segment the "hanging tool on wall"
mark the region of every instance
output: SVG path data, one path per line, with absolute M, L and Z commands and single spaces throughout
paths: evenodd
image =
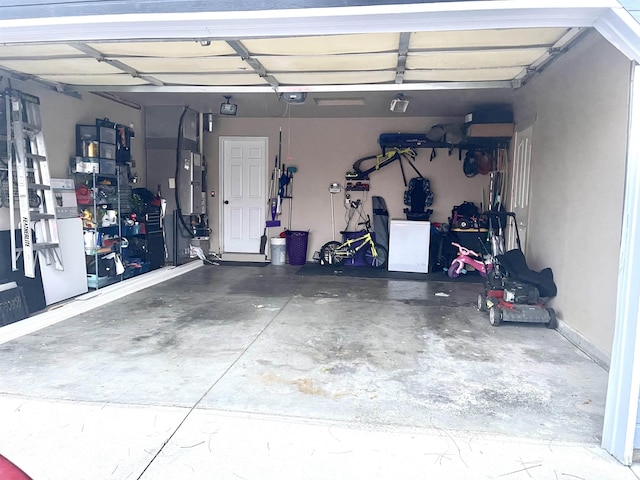
M 405 187 L 407 182 L 402 161 L 404 158 L 421 179 L 423 176 L 417 169 L 413 163 L 417 155 L 416 151 L 411 148 L 393 148 L 381 154 L 364 157 L 356 161 L 353 165 L 353 172 L 347 172 L 346 176 L 347 180 L 369 180 L 368 175 L 396 161 L 399 162 Z M 361 170 L 361 164 L 366 161 L 376 159 L 375 165 L 365 170 Z
M 285 198 L 289 198 L 289 205 L 288 226 L 288 230 L 291 230 L 292 209 L 293 203 L 293 176 L 297 171 L 297 167 L 293 166 L 289 166 L 286 170 L 287 178 L 288 178 L 285 189 Z
M 279 136 L 279 141 L 278 154 L 275 159 L 274 165 L 274 169 L 272 173 L 271 180 L 269 197 L 269 201 L 271 216 L 271 220 L 266 220 L 266 227 L 276 227 L 281 225 L 279 220 L 275 220 L 281 207 L 280 187 L 281 167 L 280 163 L 281 159 L 282 130 L 280 127 Z

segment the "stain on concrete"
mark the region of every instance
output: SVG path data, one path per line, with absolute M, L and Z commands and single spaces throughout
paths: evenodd
M 174 332 L 168 331 L 155 331 L 144 335 L 140 335 L 132 338 L 131 341 L 137 350 L 126 352 L 138 355 L 143 355 L 151 353 L 169 351 L 179 347 L 181 343 L 178 336 Z M 143 349 L 139 350 L 142 345 Z
M 296 387 L 299 392 L 309 395 L 319 396 L 317 395 L 328 396 L 330 395 L 323 389 L 315 384 L 313 380 L 309 378 L 299 378 L 291 380 L 284 379 L 272 373 L 269 372 L 261 374 L 262 383 L 269 384 L 291 385 Z
M 446 342 L 445 347 L 446 351 L 455 358 L 461 360 L 484 362 L 495 362 L 497 359 L 493 352 L 484 345 L 477 345 L 471 342 L 456 340 L 458 341 Z
M 533 388 L 525 385 L 522 389 L 513 388 L 497 389 L 483 389 L 475 394 L 477 402 L 474 408 L 480 411 L 488 406 L 501 411 L 525 410 L 531 412 L 546 413 L 550 412 L 549 402 L 550 398 L 538 389 Z
M 347 365 L 341 363 L 336 365 L 335 365 L 328 368 L 324 368 L 323 371 L 333 375 L 342 375 L 355 373 L 357 371 L 356 367 Z
M 315 385 L 314 380 L 307 378 L 297 379 L 291 383 L 295 384 L 300 392 L 311 395 L 326 395 L 327 393 L 321 388 Z
M 565 355 L 558 355 L 557 353 L 551 352 L 547 349 L 533 348 L 525 347 L 522 348 L 522 353 L 531 360 L 537 363 L 551 363 L 555 365 L 565 365 L 573 363 L 570 358 Z

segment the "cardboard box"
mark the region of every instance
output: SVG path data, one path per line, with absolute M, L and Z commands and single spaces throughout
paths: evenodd
M 510 138 L 513 136 L 514 128 L 514 123 L 495 123 L 493 124 L 470 124 L 467 129 L 467 136 L 471 138 L 485 137 L 502 138 Z

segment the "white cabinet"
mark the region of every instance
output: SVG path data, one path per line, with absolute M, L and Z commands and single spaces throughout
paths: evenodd
M 430 231 L 431 222 L 400 220 L 391 219 L 390 224 L 389 255 L 388 266 L 388 271 L 394 271 L 428 273 L 429 257 Z
M 56 270 L 53 265 L 46 265 L 40 257 L 40 265 L 43 287 L 46 303 L 48 305 L 88 292 L 87 274 L 84 251 L 83 228 L 81 218 L 63 218 L 56 220 L 64 270 Z

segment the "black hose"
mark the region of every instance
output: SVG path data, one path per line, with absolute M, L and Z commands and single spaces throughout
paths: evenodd
M 175 194 L 176 208 L 179 220 L 185 230 L 191 238 L 195 238 L 195 235 L 185 221 L 182 214 L 179 197 L 179 189 L 180 181 L 179 183 L 180 167 L 180 156 L 181 150 L 183 133 L 182 135 L 184 117 L 189 108 L 188 106 L 185 106 L 178 123 L 178 131 L 176 149 L 176 154 L 175 183 L 175 188 L 174 192 Z

